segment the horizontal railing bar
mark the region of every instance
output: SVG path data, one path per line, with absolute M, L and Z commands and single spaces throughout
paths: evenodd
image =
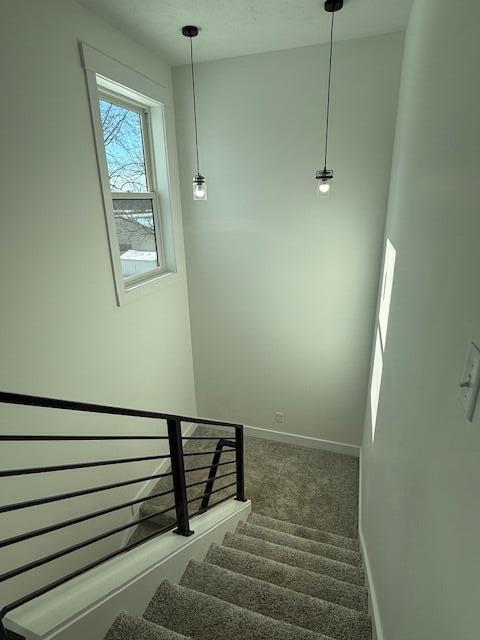
M 218 505 L 232 498 L 236 497 L 236 493 L 232 493 L 232 494 L 214 503 L 203 509 L 200 509 L 189 516 L 191 518 L 200 514 L 204 513 L 209 510 Z
M 218 492 L 231 487 L 232 486 L 236 485 L 236 481 L 234 482 L 219 488 L 206 493 L 198 497 L 190 499 L 186 502 L 191 503 L 200 500 L 207 496 L 211 495 Z
M 170 457 L 170 453 L 165 455 L 155 456 L 147 456 L 134 458 L 130 458 L 98 461 L 85 463 L 76 463 L 64 465 L 60 465 L 45 467 L 37 467 L 20 469 L 16 469 L 0 471 L 0 477 L 6 477 L 51 472 L 94 467 L 143 461 L 152 460 L 165 459 Z
M 175 509 L 175 505 L 166 509 L 137 519 L 125 525 L 122 525 L 111 530 L 88 539 L 80 543 L 77 543 L 59 551 L 21 566 L 15 569 L 6 572 L 0 575 L 0 583 L 17 576 L 64 556 L 116 534 L 149 520 L 162 514 Z
M 236 459 L 233 459 L 233 460 L 222 462 L 215 464 L 199 467 L 188 469 L 190 468 L 185 468 L 185 473 L 190 472 L 196 471 L 205 470 L 212 468 L 221 466 L 223 465 L 232 464 L 236 462 Z
M 122 440 L 164 440 L 169 438 L 167 436 L 142 435 L 138 436 L 122 435 L 106 436 L 84 435 L 86 436 L 68 435 L 0 435 L 0 441 L 37 441 L 41 442 L 48 441 L 69 441 Z
M 83 412 L 103 413 L 113 415 L 122 415 L 136 417 L 141 417 L 165 420 L 177 420 L 183 422 L 187 422 L 204 424 L 216 426 L 241 427 L 242 425 L 230 422 L 203 418 L 147 411 L 104 405 L 85 403 L 73 401 L 6 392 L 0 391 L 0 402 L 11 404 L 42 407 Z
M 172 475 L 170 471 L 167 473 L 156 474 L 149 476 L 145 476 L 122 482 L 109 484 L 82 490 L 78 490 L 62 494 L 58 494 L 41 498 L 15 503 L 8 504 L 0 507 L 0 513 L 12 511 L 39 505 L 90 494 L 117 488 L 141 482 L 145 482 L 150 480 L 164 478 Z
M 183 436 L 181 437 L 185 440 L 219 440 L 225 437 L 220 435 L 218 436 Z
M 107 508 L 76 517 L 69 520 L 51 525 L 26 533 L 17 535 L 4 540 L 0 540 L 0 548 L 8 546 L 42 535 L 55 531 L 98 517 L 102 516 L 107 514 L 151 499 L 161 497 L 173 493 L 173 489 L 159 493 L 149 495 L 149 496 L 133 500 Z
M 196 452 L 184 453 L 184 457 L 188 457 L 202 455 L 211 455 L 217 453 L 217 451 L 200 451 Z M 232 446 L 232 450 L 230 451 L 226 450 L 222 453 L 230 453 L 230 452 L 234 453 L 234 450 L 232 445 L 228 445 L 228 446 Z
M 196 486 L 203 484 L 206 484 L 208 481 L 208 479 L 203 479 L 203 480 L 193 483 L 185 485 L 187 489 Z M 236 470 L 231 472 L 214 477 L 214 481 L 236 474 Z
M 2 620 L 7 613 L 47 593 L 73 579 L 82 575 L 90 570 L 95 568 L 108 561 L 125 553 L 149 540 L 162 534 L 174 528 L 176 524 L 175 522 L 135 542 L 98 559 L 42 587 L 31 593 L 24 596 L 9 604 L 0 610 L 0 620 Z

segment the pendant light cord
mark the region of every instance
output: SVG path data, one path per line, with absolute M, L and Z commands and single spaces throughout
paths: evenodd
M 329 133 L 330 105 L 331 87 L 332 68 L 333 48 L 333 41 L 334 21 L 335 11 L 332 11 L 331 27 L 330 32 L 330 46 L 329 63 L 328 86 L 327 97 L 326 118 L 325 141 L 325 148 L 324 167 L 325 171 L 327 167 L 328 139 Z
M 197 125 L 196 101 L 195 78 L 193 56 L 193 48 L 192 37 L 190 37 L 190 47 L 191 69 L 192 82 L 193 102 L 194 123 L 195 133 L 195 138 L 196 160 L 196 173 L 200 174 L 199 163 L 198 134 Z

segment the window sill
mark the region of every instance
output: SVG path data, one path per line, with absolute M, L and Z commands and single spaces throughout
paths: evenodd
M 117 297 L 117 302 L 118 306 L 122 306 L 127 303 L 155 293 L 165 287 L 178 281 L 179 276 L 178 272 L 163 272 L 153 277 L 140 281 L 134 282 L 129 285 L 124 282 L 122 290 Z

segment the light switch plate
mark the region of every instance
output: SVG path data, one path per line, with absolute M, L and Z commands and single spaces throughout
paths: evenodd
M 465 411 L 468 420 L 472 421 L 478 396 L 480 385 L 480 351 L 474 343 L 470 343 L 465 364 L 464 373 L 460 385 L 460 401 Z

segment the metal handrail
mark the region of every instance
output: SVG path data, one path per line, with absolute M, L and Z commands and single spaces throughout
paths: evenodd
M 75 463 L 63 465 L 46 466 L 27 468 L 0 470 L 0 477 L 9 477 L 21 475 L 29 475 L 41 473 L 45 473 L 95 467 L 144 461 L 164 459 L 171 457 L 168 455 L 152 456 L 145 456 L 133 458 L 129 458 L 106 460 L 90 462 Z
M 186 485 L 187 489 L 190 488 L 201 485 L 201 484 L 205 484 L 205 479 L 189 484 Z M 215 477 L 215 481 L 232 475 L 236 475 L 236 471 L 231 471 L 233 472 L 226 473 Z M 224 488 L 226 487 L 221 487 Z
M 236 481 L 234 482 L 229 484 L 218 488 L 219 489 L 212 490 L 204 493 L 203 495 L 189 499 L 187 502 L 188 504 L 202 500 L 202 503 L 205 498 L 206 498 L 218 492 L 222 491 L 235 485 L 236 485 Z M 209 507 L 201 507 L 202 511 L 206 511 Z
M 166 473 L 155 474 L 116 483 L 112 483 L 91 488 L 53 495 L 42 498 L 33 499 L 17 503 L 13 503 L 0 506 L 0 513 L 8 512 L 58 501 L 74 497 L 78 497 L 117 488 L 151 480 L 171 476 L 171 472 Z
M 17 634 L 11 634 L 4 626 L 2 621 L 6 614 L 15 609 L 45 594 L 59 586 L 87 572 L 124 553 L 133 549 L 165 532 L 170 530 L 176 525 L 169 525 L 158 531 L 147 536 L 142 539 L 130 544 L 88 564 L 54 581 L 47 584 L 31 593 L 19 598 L 0 610 L 0 636 L 1 640 L 14 640 L 22 637 Z M 232 495 L 227 498 L 231 499 Z M 218 504 L 223 501 L 219 501 Z
M 20 606 L 119 555 L 175 527 L 175 533 L 185 536 L 194 534 L 190 527 L 190 519 L 230 499 L 245 501 L 243 425 L 230 422 L 118 407 L 86 403 L 0 391 L 0 403 L 74 411 L 165 420 L 167 424 L 167 435 L 70 435 L 14 434 L 0 435 L 0 442 L 18 442 L 144 440 L 154 441 L 168 440 L 169 453 L 165 455 L 154 455 L 115 459 L 0 470 L 0 478 L 55 472 L 166 459 L 170 460 L 171 470 L 167 473 L 158 473 L 121 481 L 32 499 L 0 506 L 0 514 L 91 494 L 167 477 L 172 477 L 172 489 L 119 503 L 66 520 L 12 536 L 0 541 L 0 548 L 9 546 L 115 512 L 122 509 L 170 494 L 174 494 L 174 504 L 164 509 L 145 515 L 127 523 L 91 537 L 0 574 L 0 583 L 16 577 L 114 535 L 149 521 L 158 516 L 175 510 L 175 516 L 167 526 L 47 584 L 19 598 L 0 609 L 0 638 L 4 640 L 16 636 L 5 629 L 2 622 L 5 615 Z M 229 427 L 235 429 L 231 438 L 208 436 L 182 436 L 181 422 L 197 423 L 215 427 Z M 218 440 L 215 451 L 183 451 L 183 441 Z M 212 464 L 185 469 L 184 459 L 201 455 L 214 455 Z M 186 473 L 209 470 L 208 479 L 187 483 Z M 236 485 L 236 491 L 210 505 L 209 497 Z M 205 492 L 198 497 L 188 498 L 187 489 L 205 484 Z M 215 480 L 235 475 L 235 481 L 213 490 Z M 218 475 L 219 467 L 225 465 L 235 465 L 235 470 Z M 232 459 L 221 462 L 219 456 L 223 451 L 236 454 Z M 189 515 L 189 504 L 202 501 L 201 508 Z
M 0 391 L 0 402 L 3 403 L 50 408 L 75 411 L 127 416 L 166 420 L 177 420 L 181 422 L 191 422 L 213 426 L 230 427 L 242 427 L 242 425 L 235 423 L 204 418 L 157 412 L 140 410 L 106 405 L 95 404 L 44 397 Z
M 169 438 L 166 436 L 141 435 L 137 436 L 118 435 L 114 436 L 110 435 L 107 436 L 103 435 L 80 435 L 82 436 L 74 435 L 73 436 L 67 435 L 0 435 L 0 441 L 90 441 L 94 440 L 98 441 L 109 440 L 165 440 Z
M 221 499 L 210 505 L 209 505 L 208 509 L 203 509 L 201 508 L 195 512 L 191 514 L 192 518 L 198 515 L 200 515 L 204 513 L 210 509 L 229 500 L 233 498 L 236 498 L 237 493 L 233 493 Z
M 212 491 L 214 483 L 217 478 L 217 469 L 221 459 L 222 454 L 226 448 L 231 448 L 236 446 L 236 444 L 225 438 L 220 438 L 217 443 L 215 451 L 208 453 L 213 453 L 213 459 L 210 468 L 204 496 L 201 505 L 201 509 L 204 510 L 208 509 L 210 496 L 214 492 Z
M 207 465 L 199 467 L 185 469 L 185 473 L 209 469 L 213 467 L 217 467 L 225 465 L 233 464 L 237 462 L 236 458 L 233 459 L 228 461 L 218 463 L 218 464 Z
M 14 536 L 7 539 L 0 540 L 0 549 L 32 538 L 65 528 L 69 526 L 111 513 L 115 511 L 147 501 L 152 499 L 161 497 L 173 493 L 173 489 L 148 495 L 147 497 L 139 498 L 114 505 L 114 506 L 99 510 L 45 527 Z
M 27 563 L 19 567 L 0 574 L 0 582 L 4 581 L 48 563 L 105 539 L 139 524 L 140 524 L 169 511 L 175 510 L 175 504 L 160 512 L 143 516 L 125 525 L 118 526 L 113 529 L 103 533 L 99 534 L 81 542 L 74 544 L 36 560 Z

